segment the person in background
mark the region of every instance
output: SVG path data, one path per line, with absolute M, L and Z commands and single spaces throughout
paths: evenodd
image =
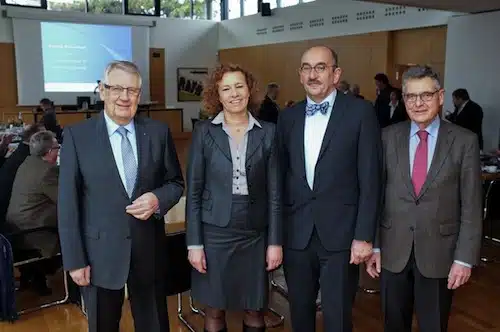
M 4 163 L 6 159 L 6 156 L 8 152 L 10 143 L 11 143 L 15 135 L 11 134 L 3 134 L 0 138 L 0 169 Z
M 390 93 L 389 112 L 389 125 L 408 120 L 408 115 L 402 97 L 401 90 L 395 89 Z
M 364 99 L 366 99 L 360 93 L 360 86 L 357 84 L 353 84 L 351 88 L 351 94 L 357 98 Z
M 345 94 L 350 94 L 350 85 L 346 80 L 342 80 L 338 85 L 337 90 Z
M 483 111 L 480 105 L 470 99 L 468 91 L 465 89 L 458 89 L 453 92 L 452 96 L 455 107 L 455 111 L 446 117 L 449 121 L 457 125 L 470 130 L 476 134 L 478 138 L 480 148 L 482 151 L 484 147 L 482 129 Z
M 278 120 L 278 144 L 284 181 L 283 190 L 284 220 L 286 239 L 284 249 L 284 269 L 288 292 L 293 331 L 315 331 L 316 321 L 316 301 L 319 289 L 321 289 L 321 303 L 325 332 L 352 332 L 352 308 L 358 285 L 359 265 L 371 256 L 377 221 L 381 188 L 381 143 L 380 130 L 371 103 L 339 93 L 336 89 L 343 71 L 339 67 L 337 53 L 325 46 L 317 46 L 309 49 L 302 55 L 300 67 L 300 81 L 304 88 L 307 96 L 305 100 L 283 111 Z
M 274 124 L 254 118 L 253 112 L 259 109 L 260 101 L 258 97 L 257 84 L 252 74 L 238 66 L 222 64 L 214 70 L 204 88 L 203 103 L 206 111 L 216 117 L 197 123 L 194 130 L 187 171 L 187 197 L 186 214 L 188 257 L 193 267 L 192 280 L 192 294 L 194 299 L 207 306 L 205 312 L 205 331 L 213 332 L 226 331 L 225 310 L 244 310 L 243 331 L 265 331 L 264 312 L 267 308 L 268 296 L 268 273 L 278 267 L 282 261 L 281 181 L 276 146 Z
M 402 75 L 404 100 L 410 120 L 386 128 L 383 133 L 384 161 L 384 185 L 383 204 L 375 251 L 367 264 L 367 272 L 373 277 L 381 276 L 382 306 L 386 332 L 411 332 L 414 307 L 420 331 L 447 331 L 453 291 L 466 283 L 470 279 L 472 267 L 478 263 L 482 234 L 482 183 L 478 140 L 474 133 L 440 119 L 439 114 L 443 105 L 444 93 L 437 75 L 429 66 L 417 66 L 409 69 Z
M 377 73 L 374 78 L 377 91 L 377 97 L 374 104 L 375 111 L 381 128 L 385 128 L 391 124 L 390 111 L 390 107 L 389 105 L 391 101 L 390 94 L 395 88 L 390 84 L 389 79 L 385 73 Z
M 261 105 L 260 110 L 258 113 L 258 119 L 276 124 L 279 114 L 280 108 L 276 101 L 278 97 L 280 89 L 278 83 L 269 83 L 267 87 L 267 93 Z
M 34 124 L 26 127 L 21 135 L 22 141 L 14 151 L 5 161 L 3 165 L 0 169 L 0 230 L 5 220 L 5 219 L 11 196 L 12 188 L 17 171 L 20 166 L 30 154 L 30 150 L 29 143 L 32 136 L 38 132 L 45 130 L 42 124 Z
M 49 131 L 39 131 L 31 137 L 29 145 L 30 154 L 22 163 L 16 173 L 6 217 L 6 227 L 12 231 L 25 231 L 43 227 L 51 227 L 54 231 L 46 230 L 28 234 L 14 240 L 12 245 L 15 253 L 22 253 L 17 257 L 20 260 L 32 257 L 20 258 L 23 252 L 30 250 L 36 250 L 44 257 L 54 257 L 59 251 L 59 243 L 57 233 L 57 210 L 58 178 L 59 170 L 56 164 L 59 151 L 59 145 L 53 133 Z M 21 278 L 21 288 L 32 286 L 41 295 L 50 295 L 52 291 L 47 287 L 46 276 L 49 272 L 50 261 L 46 261 L 20 266 Z
M 292 107 L 295 103 L 295 102 L 294 100 L 290 100 L 286 102 L 285 107 L 286 108 Z
M 184 182 L 170 129 L 166 124 L 144 117 L 136 116 L 142 88 L 142 78 L 136 64 L 126 61 L 113 61 L 106 67 L 100 86 L 100 96 L 106 105 L 104 111 L 90 119 L 65 127 L 60 159 L 58 221 L 63 263 L 75 283 L 80 286 L 87 311 L 89 332 L 118 332 L 124 298 L 124 288 L 127 283 L 135 331 L 160 332 L 169 332 L 165 279 L 167 271 L 176 267 L 166 266 L 163 258 L 166 245 L 164 216 L 179 200 L 184 190 Z

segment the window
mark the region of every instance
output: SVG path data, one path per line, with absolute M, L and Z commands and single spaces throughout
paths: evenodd
M 207 0 L 205 1 L 211 2 L 211 6 L 210 11 L 211 14 L 208 18 L 207 16 L 208 19 L 220 22 L 221 20 L 221 0 Z
M 247 16 L 248 15 L 253 15 L 258 13 L 258 2 L 255 0 L 243 0 L 244 2 L 244 8 L 243 15 Z
M 123 13 L 122 4 L 123 6 L 122 0 L 88 0 L 88 12 L 93 13 L 106 13 L 121 14 Z
M 209 0 L 191 0 L 192 2 L 193 14 L 192 19 L 207 19 L 207 4 L 211 1 Z
M 306 3 L 316 1 L 314 0 L 302 0 L 302 3 Z
M 86 12 L 86 1 L 84 0 L 47 0 L 47 9 L 49 10 L 64 11 L 75 11 Z
M 150 15 L 155 15 L 155 1 L 153 0 L 126 0 L 127 2 L 127 14 L 131 14 Z
M 287 7 L 297 5 L 299 2 L 299 0 L 281 0 L 281 7 Z
M 228 4 L 228 19 L 232 19 L 241 17 L 241 5 L 240 0 L 226 0 Z
M 191 18 L 191 4 L 190 0 L 161 0 L 160 2 L 161 6 L 160 11 L 160 16 L 164 17 L 187 18 Z
M 31 7 L 42 7 L 42 1 L 40 0 L 5 0 L 5 2 L 2 1 L 1 3 L 7 5 L 30 6 Z

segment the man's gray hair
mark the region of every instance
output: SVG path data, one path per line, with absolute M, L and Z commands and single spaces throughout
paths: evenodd
M 36 133 L 30 138 L 29 147 L 31 155 L 41 157 L 45 156 L 53 147 L 54 143 L 55 135 L 54 133 L 50 131 L 45 130 Z
M 111 72 L 115 70 L 119 70 L 124 71 L 128 73 L 133 74 L 137 76 L 139 80 L 139 86 L 142 86 L 142 78 L 140 72 L 138 68 L 134 63 L 129 61 L 120 60 L 118 61 L 114 61 L 108 64 L 108 65 L 105 70 L 104 75 L 104 83 L 108 84 L 108 77 Z
M 413 66 L 408 69 L 402 76 L 402 80 L 403 94 L 406 90 L 407 81 L 409 80 L 429 78 L 433 80 L 435 84 L 436 89 L 441 89 L 441 85 L 440 81 L 439 76 L 430 66 L 424 66 L 416 65 L 418 66 Z

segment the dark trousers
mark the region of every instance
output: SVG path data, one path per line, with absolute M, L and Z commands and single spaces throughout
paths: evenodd
M 133 278 L 129 277 L 127 284 L 135 331 L 162 332 L 169 332 L 169 322 L 168 317 L 165 286 L 163 282 L 152 283 L 146 284 Z M 81 288 L 87 311 L 89 332 L 119 332 L 119 326 L 124 298 L 124 289 L 116 290 L 105 289 L 93 285 Z
M 401 273 L 393 273 L 382 268 L 381 281 L 382 309 L 384 314 L 385 332 L 412 332 L 412 320 L 414 306 L 420 332 L 447 332 L 448 320 L 450 312 L 453 292 L 447 288 L 447 278 L 426 278 L 419 271 L 415 261 L 413 252 L 406 266 Z
M 324 322 L 324 330 L 331 332 L 352 332 L 352 308 L 357 288 L 359 277 L 359 266 L 349 264 L 350 258 L 350 251 L 331 252 L 324 248 L 315 229 L 309 244 L 304 250 L 285 249 L 284 258 L 284 269 L 288 290 L 288 298 L 290 305 L 290 313 L 293 332 L 308 332 L 315 331 L 316 320 L 316 302 L 318 291 L 321 288 L 321 304 Z

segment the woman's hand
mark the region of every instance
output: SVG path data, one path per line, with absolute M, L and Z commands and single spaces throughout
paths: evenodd
M 201 273 L 206 273 L 207 266 L 206 263 L 206 259 L 204 251 L 204 249 L 189 249 L 188 252 L 188 259 L 190 263 L 195 269 Z
M 269 245 L 267 249 L 266 259 L 267 265 L 267 271 L 271 271 L 277 268 L 281 265 L 283 257 L 283 251 L 282 246 L 274 245 Z

